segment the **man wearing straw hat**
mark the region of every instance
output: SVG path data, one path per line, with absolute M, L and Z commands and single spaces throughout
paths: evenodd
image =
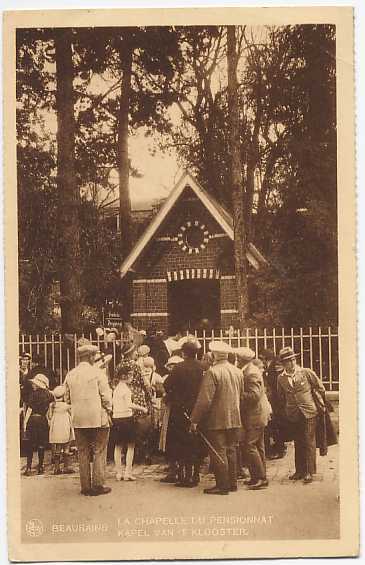
M 210 455 L 216 482 L 215 487 L 204 489 L 205 494 L 226 495 L 230 492 L 237 491 L 237 447 L 239 440 L 241 424 L 240 407 L 240 402 L 243 396 L 243 377 L 242 372 L 228 361 L 228 354 L 232 351 L 229 345 L 224 342 L 213 341 L 209 345 L 209 349 L 212 353 L 214 358 L 213 366 L 206 371 L 197 400 L 191 415 L 191 431 L 196 431 L 198 425 L 206 431 L 207 437 L 211 444 Z
M 292 423 L 295 451 L 295 473 L 290 476 L 291 481 L 303 479 L 303 483 L 311 483 L 316 470 L 316 424 L 318 412 L 314 398 L 314 394 L 324 395 L 325 390 L 323 384 L 312 370 L 298 366 L 296 362 L 296 355 L 291 347 L 284 347 L 278 354 L 285 370 L 278 376 L 278 395 L 285 406 L 286 418 Z
M 80 472 L 81 494 L 88 496 L 95 496 L 109 493 L 112 489 L 104 486 L 106 459 L 106 453 L 109 435 L 109 424 L 112 407 L 112 393 L 105 373 L 94 365 L 95 356 L 98 350 L 97 346 L 92 345 L 89 340 L 82 338 L 78 342 L 77 350 L 79 362 L 77 366 L 67 374 L 65 381 L 65 401 L 71 405 L 74 430 L 76 442 L 78 449 Z M 93 454 L 92 467 L 92 474 L 90 469 L 91 453 Z

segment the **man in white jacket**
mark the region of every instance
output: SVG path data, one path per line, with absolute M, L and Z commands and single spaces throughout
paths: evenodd
M 77 350 L 79 361 L 78 365 L 66 375 L 65 384 L 65 401 L 71 405 L 73 423 L 78 451 L 80 471 L 81 494 L 88 496 L 95 496 L 109 493 L 112 489 L 104 486 L 107 447 L 109 435 L 109 424 L 112 407 L 112 393 L 105 372 L 93 365 L 98 348 L 90 343 L 86 338 L 79 339 Z M 92 473 L 90 467 L 92 461 Z

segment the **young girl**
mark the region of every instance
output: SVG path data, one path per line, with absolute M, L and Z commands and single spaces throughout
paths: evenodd
M 122 479 L 122 471 L 121 464 L 122 448 L 127 445 L 126 462 L 124 477 L 124 481 L 132 481 L 136 480 L 132 473 L 136 433 L 133 415 L 133 410 L 138 410 L 146 414 L 148 411 L 146 407 L 132 403 L 132 392 L 129 386 L 133 378 L 133 373 L 129 362 L 121 362 L 116 369 L 116 379 L 117 383 L 113 392 L 113 424 L 116 441 L 114 452 L 114 460 L 116 472 L 116 478 L 118 481 Z
M 71 417 L 71 405 L 67 404 L 63 399 L 65 391 L 64 386 L 58 386 L 52 391 L 56 401 L 50 405 L 48 417 L 50 426 L 49 431 L 49 441 L 53 447 L 54 475 L 63 473 L 68 475 L 75 472 L 70 466 L 70 442 L 74 440 L 74 434 Z M 63 472 L 61 469 L 61 461 L 63 464 Z

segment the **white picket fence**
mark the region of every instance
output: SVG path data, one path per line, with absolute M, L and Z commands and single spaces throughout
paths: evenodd
M 339 390 L 338 334 L 338 330 L 330 327 L 322 328 L 303 328 L 295 329 L 274 328 L 270 329 L 248 328 L 242 332 L 238 330 L 231 334 L 224 330 L 208 332 L 194 333 L 201 343 L 203 352 L 208 351 L 208 345 L 210 341 L 215 340 L 225 341 L 233 347 L 248 346 L 252 348 L 258 357 L 263 349 L 271 349 L 276 356 L 283 346 L 290 346 L 299 354 L 298 361 L 303 366 L 312 368 L 322 380 L 328 390 L 335 391 Z M 19 353 L 28 353 L 32 356 L 40 355 L 43 363 L 54 370 L 59 377 L 61 381 L 68 370 L 75 366 L 77 339 L 82 336 L 75 335 L 66 337 L 59 334 L 43 335 L 27 335 L 21 334 L 19 344 Z M 112 354 L 114 366 L 119 360 L 119 351 L 118 342 L 107 343 L 103 337 L 92 334 L 87 335 L 83 334 L 102 350 Z

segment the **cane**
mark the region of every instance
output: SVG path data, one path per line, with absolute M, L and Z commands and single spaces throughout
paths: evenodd
M 201 431 L 197 429 L 197 433 L 207 446 L 215 455 L 218 458 L 222 465 L 225 465 L 225 463 L 221 456 L 220 456 L 211 443 Z M 190 418 L 188 414 L 184 411 L 184 415 L 189 422 L 192 423 Z

